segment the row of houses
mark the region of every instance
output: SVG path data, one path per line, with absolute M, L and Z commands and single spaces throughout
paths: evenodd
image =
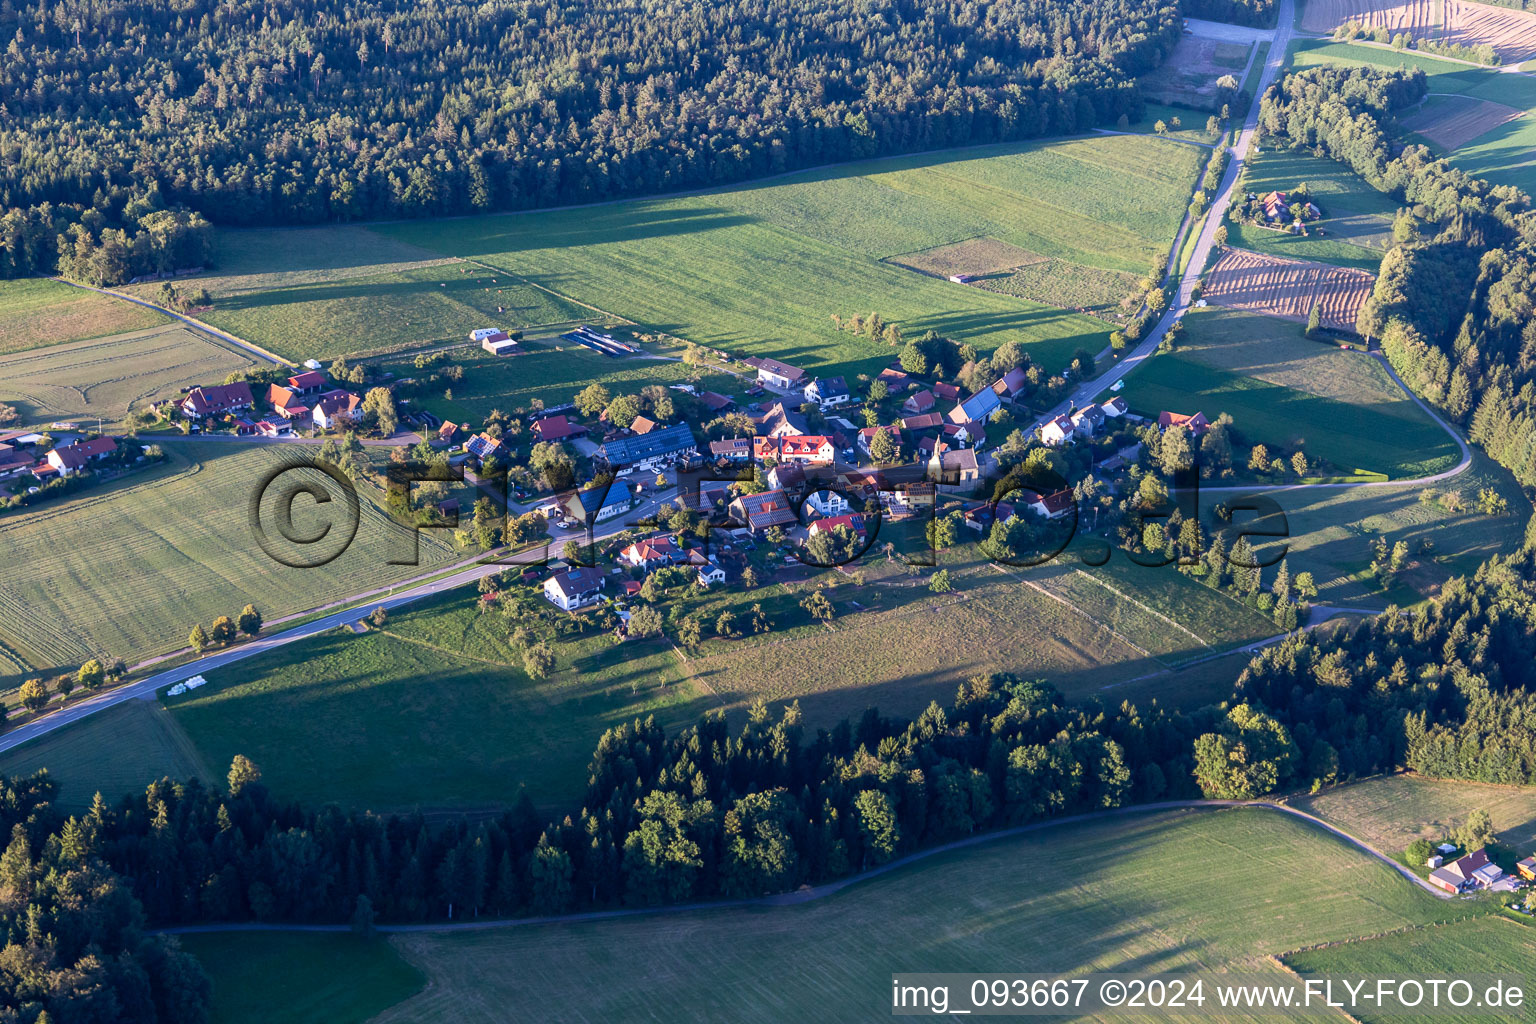
M 43 441 L 43 435 L 30 431 L 13 431 L 0 436 L 0 481 L 28 475 L 41 482 L 71 476 L 112 455 L 119 449 L 116 439 L 109 436 L 102 436 L 55 447 L 45 453 L 39 454 L 39 447 Z
M 1059 415 L 1041 425 L 1040 440 L 1048 446 L 1058 446 L 1074 439 L 1091 437 L 1110 420 L 1126 416 L 1128 409 L 1125 399 L 1116 396 L 1105 402 L 1089 405 L 1069 415 Z
M 183 417 L 196 422 L 226 416 L 237 417 L 242 432 L 271 436 L 278 436 L 314 426 L 323 429 L 335 429 L 356 421 L 360 415 L 362 398 L 343 389 L 328 388 L 328 379 L 323 372 L 309 370 L 288 378 L 285 384 L 270 384 L 264 396 L 273 414 L 257 423 L 248 418 L 255 408 L 256 401 L 248 381 L 237 381 L 229 384 L 195 387 L 176 404 Z

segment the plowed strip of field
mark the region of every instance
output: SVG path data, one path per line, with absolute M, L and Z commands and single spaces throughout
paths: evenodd
M 1302 29 L 1307 32 L 1326 33 L 1352 20 L 1360 22 L 1369 29 L 1384 28 L 1391 33 L 1405 32 L 1417 39 L 1426 39 L 1472 47 L 1487 44 L 1492 46 L 1506 64 L 1517 64 L 1536 51 L 1536 13 L 1459 0 L 1308 0 L 1302 22 Z
M 1353 332 L 1356 317 L 1374 283 L 1374 276 L 1364 271 L 1305 261 L 1283 259 L 1239 249 L 1227 249 L 1209 273 L 1202 296 L 1215 305 L 1305 322 L 1315 304 L 1320 306 L 1323 326 Z
M 1448 150 L 1454 150 L 1507 123 L 1525 115 L 1523 110 L 1494 102 L 1461 96 L 1438 97 L 1440 102 L 1405 119 L 1404 126 Z

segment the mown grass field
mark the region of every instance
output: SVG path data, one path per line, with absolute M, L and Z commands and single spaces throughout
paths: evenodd
M 1132 408 L 1154 417 L 1161 411 L 1204 412 L 1209 420 L 1228 412 L 1246 444 L 1261 443 L 1289 451 L 1299 447 L 1311 457 L 1325 459 L 1340 473 L 1369 472 L 1410 479 L 1451 468 L 1460 456 L 1453 439 L 1399 390 L 1393 397 L 1394 384 L 1370 357 L 1342 352 L 1301 337 L 1301 327 L 1278 319 L 1215 309 L 1195 309 L 1185 316 L 1186 331 L 1175 352 L 1157 355 L 1127 379 L 1124 395 Z
M 1500 839 L 1526 856 L 1536 845 L 1536 787 L 1497 786 L 1400 774 L 1376 777 L 1291 800 L 1292 804 L 1333 823 L 1390 855 L 1398 855 L 1417 838 L 1443 839 L 1462 825 L 1473 810 L 1487 809 Z
M 1325 215 L 1304 236 L 1228 221 L 1229 244 L 1275 256 L 1319 261 L 1376 272 L 1387 248 L 1392 244 L 1391 229 L 1397 203 L 1371 186 L 1343 164 L 1307 152 L 1263 147 L 1245 166 L 1241 188 L 1261 195 L 1271 191 L 1290 192 L 1305 181 Z
M 228 765 L 219 768 L 204 761 L 164 708 L 152 701 L 129 700 L 93 714 L 68 727 L 0 755 L 0 775 L 17 776 L 45 768 L 61 787 L 57 804 L 68 812 L 88 809 L 97 791 L 112 805 L 123 795 L 142 792 L 148 784 L 165 777 L 180 780 L 196 777 L 207 783 L 221 783 Z
M 536 398 L 548 405 L 563 404 L 590 383 L 603 384 L 613 395 L 636 394 L 648 384 L 670 385 L 691 382 L 691 368 L 676 360 L 630 357 L 614 359 L 573 343 L 546 344 L 528 341 L 519 356 L 492 356 L 477 347 L 453 352 L 450 359 L 464 368 L 463 378 L 421 397 L 419 404 L 439 416 L 458 423 L 480 423 L 494 408 L 506 412 L 527 407 Z M 701 391 L 713 391 L 742 399 L 747 382 L 729 374 L 708 371 L 694 385 Z M 402 376 L 419 376 L 408 359 L 386 364 Z M 452 399 L 445 397 L 451 388 Z
M 473 809 L 511 805 L 523 786 L 540 805 L 561 807 L 581 799 L 586 766 L 604 728 L 654 713 L 669 729 L 695 721 L 715 702 L 691 681 L 669 649 L 656 642 L 617 647 L 606 634 L 555 645 L 560 664 L 547 680 L 531 680 L 506 640 L 512 626 L 497 612 L 479 615 L 474 594 L 461 591 L 394 613 L 381 632 L 358 634 L 337 630 L 208 674 L 209 686 L 180 697 L 165 697 L 172 714 L 212 764 L 226 764 L 239 752 L 261 764 L 267 784 L 285 797 L 315 805 L 332 801 L 374 809 Z
M 1291 572 L 1312 571 L 1319 587 L 1321 601 L 1342 606 L 1383 607 L 1390 601 L 1406 607 L 1435 594 L 1449 577 L 1472 574 L 1479 564 L 1494 554 L 1507 554 L 1519 549 L 1531 505 L 1512 478 L 1474 449 L 1474 462 L 1464 473 L 1433 487 L 1437 496 L 1454 490 L 1466 501 L 1464 511 L 1449 511 L 1438 498 L 1428 503 L 1420 500 L 1425 487 L 1302 488 L 1266 491 L 1287 516 L 1288 538 L 1255 545 L 1266 560 L 1278 544 L 1286 547 Z M 1392 544 L 1403 540 L 1410 549 L 1410 564 L 1385 592 L 1369 571 L 1372 540 L 1379 537 Z M 1509 514 L 1489 517 L 1476 510 L 1476 496 L 1483 487 L 1497 491 L 1509 502 Z M 1230 493 L 1205 495 L 1203 502 L 1229 499 Z
M 250 503 L 266 474 L 314 456 L 316 450 L 296 445 L 256 446 L 170 439 L 163 443 L 173 463 L 0 519 L 0 563 L 7 565 L 7 585 L 0 589 L 0 639 L 40 672 L 70 668 L 93 656 L 121 657 L 131 664 L 145 656 L 183 647 L 191 627 L 254 602 L 269 620 L 409 577 L 461 559 L 437 530 L 422 533 L 419 566 L 389 565 L 409 536 L 374 502 L 383 496 L 372 484 L 359 484 L 359 523 L 352 546 L 323 568 L 292 568 L 275 562 L 259 547 L 250 524 Z M 342 501 L 321 507 L 301 496 L 294 503 L 295 529 L 301 534 L 334 520 L 339 540 Z M 340 495 L 338 487 L 314 470 L 299 470 L 266 494 L 264 521 L 275 538 L 272 502 L 293 483 L 313 481 Z M 281 546 L 292 557 L 312 557 L 320 550 Z
M 1498 1021 L 1509 1022 L 1536 1020 L 1536 1007 L 1530 1003 L 1529 971 L 1536 948 L 1536 929 L 1515 920 L 1482 917 L 1435 926 L 1414 928 L 1356 942 L 1348 942 L 1286 954 L 1282 960 L 1303 976 L 1324 974 L 1376 978 L 1465 978 L 1470 975 L 1489 975 L 1518 980 L 1525 993 L 1526 1003 L 1518 1008 L 1436 1007 L 1432 1012 L 1433 1019 L 1451 1024 Z M 1416 1014 L 1386 1013 L 1373 1009 L 1355 1009 L 1354 1016 L 1365 1024 L 1426 1019 L 1423 1010 Z M 1487 985 L 1474 985 L 1476 996 L 1481 997 Z
M 15 352 L 89 338 L 95 338 L 150 328 L 168 323 L 169 318 L 150 309 L 47 279 L 33 278 L 0 282 L 0 354 Z
M 603 319 L 592 311 L 483 267 L 452 261 L 416 268 L 218 296 L 213 307 L 199 315 L 207 322 L 296 362 L 311 358 L 328 360 L 342 354 L 367 353 L 465 340 L 470 330 L 490 325 L 514 329 L 540 324 Z
M 142 409 L 159 398 L 176 396 L 184 385 L 221 382 L 229 372 L 254 366 L 256 360 L 248 354 L 180 325 L 164 325 L 139 331 L 4 354 L 0 354 L 0 400 L 16 406 L 25 421 L 37 423 L 74 418 L 101 419 L 106 427 L 123 422 L 130 408 Z
M 1536 194 L 1536 79 L 1489 69 L 1476 68 L 1415 53 L 1396 53 L 1373 48 L 1316 40 L 1298 40 L 1292 44 L 1292 66 L 1299 69 L 1321 63 L 1421 68 L 1429 75 L 1429 93 L 1456 93 L 1526 109 L 1527 115 L 1489 132 L 1447 155 L 1453 165 L 1498 184 L 1514 185 L 1529 194 Z
M 1079 348 L 1100 351 L 1109 328 L 1094 320 L 912 273 L 881 260 L 979 236 L 994 237 L 1037 254 L 1097 268 L 1143 273 L 1172 240 L 1193 184 L 1199 149 L 1150 137 L 1107 137 L 994 147 L 962 155 L 906 157 L 805 173 L 772 182 L 705 194 L 558 211 L 382 226 L 376 230 L 422 248 L 481 261 L 656 330 L 742 354 L 772 355 L 818 373 L 871 371 L 891 360 L 890 348 L 836 331 L 829 316 L 877 311 L 911 335 L 933 329 L 988 351 L 1007 340 L 1026 342 L 1038 361 L 1055 369 Z
M 213 980 L 210 1024 L 361 1024 L 378 1013 L 420 992 L 427 982 L 424 973 L 407 962 L 383 939 L 366 940 L 347 934 L 225 933 L 181 935 L 181 946 L 200 959 Z
M 1133 816 L 1046 830 L 939 855 L 824 898 L 795 906 L 708 910 L 581 923 L 393 937 L 397 950 L 429 976 L 426 990 L 380 1014 L 379 1022 L 502 1021 L 509 1007 L 537 1007 L 540 1019 L 555 1022 L 607 1020 L 871 1020 L 890 1015 L 890 978 L 894 972 L 1022 971 L 1273 971 L 1263 957 L 1310 942 L 1333 941 L 1466 917 L 1476 909 L 1430 897 L 1379 863 L 1308 826 L 1259 810 Z M 305 945 L 296 942 L 289 958 L 305 955 Z M 1151 1019 L 1116 1015 L 1105 1020 Z

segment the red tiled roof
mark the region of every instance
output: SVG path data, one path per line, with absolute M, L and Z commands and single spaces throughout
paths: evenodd
M 546 417 L 538 420 L 533 425 L 533 429 L 540 439 L 544 441 L 558 440 L 566 437 L 582 435 L 586 433 L 586 426 L 570 422 L 564 415 Z

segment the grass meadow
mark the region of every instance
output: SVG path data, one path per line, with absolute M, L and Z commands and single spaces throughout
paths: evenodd
M 1407 929 L 1359 941 L 1338 943 L 1284 955 L 1284 962 L 1303 976 L 1326 974 L 1370 978 L 1463 978 L 1475 974 L 1519 979 L 1527 999 L 1523 1006 L 1492 1009 L 1438 1007 L 1432 1011 L 1433 1020 L 1447 1024 L 1479 1024 L 1494 1021 L 1512 1022 L 1536 1020 L 1536 1007 L 1529 1002 L 1529 969 L 1536 952 L 1536 928 L 1511 918 L 1488 916 L 1436 926 Z M 1364 1024 L 1424 1020 L 1426 1011 L 1413 1014 L 1388 1014 L 1373 1009 L 1354 1009 L 1353 1016 Z M 1487 985 L 1478 983 L 1473 989 L 1480 998 Z
M 426 975 L 404 960 L 386 939 L 363 939 L 349 934 L 221 933 L 179 936 L 181 946 L 202 962 L 214 981 L 209 1023 L 216 1024 L 363 1024 L 378 1013 L 424 990 Z
M 511 627 L 499 613 L 479 614 L 474 597 L 463 592 L 432 599 L 391 615 L 382 632 L 334 631 L 208 674 L 209 685 L 183 697 L 165 697 L 173 716 L 211 763 L 224 765 L 241 752 L 262 766 L 266 783 L 285 797 L 313 805 L 332 801 L 383 811 L 418 808 L 469 810 L 513 804 L 522 786 L 541 806 L 560 807 L 580 801 L 588 763 L 603 729 L 653 713 L 669 729 L 692 722 L 715 703 L 692 682 L 669 648 L 655 642 L 618 647 L 605 634 L 555 645 L 560 661 L 548 679 L 530 680 L 506 638 Z
M 1298 324 L 1224 309 L 1193 309 L 1185 318 L 1186 331 L 1176 351 L 1157 355 L 1127 379 L 1124 395 L 1133 408 L 1154 418 L 1160 411 L 1203 412 L 1210 419 L 1227 412 L 1245 444 L 1262 443 L 1289 451 L 1301 448 L 1313 459 L 1326 459 L 1339 474 L 1370 473 L 1410 479 L 1450 468 L 1460 456 L 1454 441 L 1395 385 L 1374 358 L 1305 339 Z
M 142 409 L 159 398 L 176 396 L 184 385 L 221 382 L 228 373 L 253 366 L 256 361 L 246 353 L 178 324 L 155 327 L 129 333 L 0 354 L 0 400 L 17 407 L 25 421 L 38 423 L 69 418 L 101 419 L 106 427 L 123 422 L 131 407 Z
M 1400 854 L 1417 838 L 1442 840 L 1463 824 L 1474 809 L 1487 809 L 1500 839 L 1525 856 L 1536 846 L 1536 787 L 1501 786 L 1400 774 L 1375 777 L 1289 800 L 1290 804 L 1335 824 L 1390 856 Z
M 372 483 L 358 484 L 360 520 L 352 546 L 323 568 L 290 568 L 271 559 L 254 540 L 249 506 L 265 475 L 314 455 L 301 447 L 220 444 L 209 441 L 165 441 L 171 464 L 0 519 L 0 561 L 7 567 L 7 586 L 0 589 L 0 640 L 39 673 L 72 668 L 92 656 L 120 657 L 129 662 L 184 646 L 192 625 L 255 603 L 269 620 L 419 574 L 460 559 L 438 531 L 422 532 L 419 565 L 390 565 L 410 536 L 375 503 L 383 495 Z M 342 503 L 321 507 L 300 496 L 293 507 L 297 534 L 317 530 Z M 304 480 L 339 490 L 316 470 L 294 470 L 267 494 L 263 515 L 270 528 L 276 495 Z M 312 557 L 320 550 L 283 548 L 292 557 Z M 18 685 L 14 677 L 0 680 L 0 687 Z
M 129 700 L 103 710 L 0 756 L 0 775 L 20 776 L 45 768 L 61 787 L 57 804 L 68 813 L 88 809 L 97 791 L 111 804 L 126 794 L 142 792 L 150 783 L 165 777 L 182 780 L 195 777 L 218 785 L 229 767 L 207 764 L 164 707 L 154 701 Z
M 395 947 L 430 979 L 424 991 L 379 1014 L 380 1024 L 497 1021 L 509 1006 L 538 1007 L 541 1019 L 556 1022 L 623 1020 L 863 1020 L 889 1015 L 890 976 L 897 972 L 1030 971 L 1274 971 L 1265 957 L 1309 942 L 1334 941 L 1467 917 L 1475 908 L 1436 899 L 1350 847 L 1306 825 L 1258 809 L 1131 816 L 1053 828 L 938 855 L 818 900 L 790 906 L 703 910 L 586 922 L 392 937 Z M 307 947 L 296 941 L 289 957 L 303 957 Z M 255 936 L 256 949 L 269 948 L 273 940 Z M 209 964 L 217 987 L 223 968 Z
M 1335 605 L 1380 608 L 1391 602 L 1407 607 L 1436 594 L 1447 579 L 1473 573 L 1479 564 L 1495 554 L 1510 554 L 1521 546 L 1525 521 L 1532 513 L 1531 504 L 1508 473 L 1474 450 L 1473 464 L 1461 474 L 1429 490 L 1432 501 L 1422 500 L 1427 489 L 1417 486 L 1393 487 L 1254 489 L 1254 493 L 1267 493 L 1285 513 L 1288 537 L 1255 545 L 1266 561 L 1283 544 L 1291 573 L 1312 571 L 1320 591 L 1319 601 Z M 1380 537 L 1390 545 L 1403 540 L 1410 549 L 1410 561 L 1390 588 L 1384 589 L 1370 571 L 1372 541 Z M 1485 487 L 1500 493 L 1509 504 L 1509 514 L 1491 517 L 1476 511 L 1476 495 Z M 1465 507 L 1453 512 L 1442 499 L 1454 490 Z M 1207 504 L 1231 498 L 1231 494 L 1208 494 L 1201 499 Z
M 170 322 L 168 317 L 144 307 L 48 279 L 31 278 L 0 282 L 0 355 L 74 341 L 148 329 Z
M 1398 203 L 1372 187 L 1344 164 L 1303 151 L 1265 148 L 1244 165 L 1242 189 L 1262 195 L 1271 191 L 1289 192 L 1305 181 L 1325 215 L 1305 236 L 1228 221 L 1229 244 L 1274 256 L 1323 262 L 1377 272 L 1383 254 L 1392 245 L 1391 227 Z
M 1103 137 L 992 147 L 966 153 L 899 158 L 803 173 L 774 181 L 704 194 L 533 213 L 382 226 L 376 230 L 414 246 L 483 263 L 656 330 L 741 354 L 773 355 L 817 373 L 873 371 L 891 360 L 890 348 L 836 331 L 829 316 L 878 311 L 910 335 L 931 329 L 989 350 L 1010 339 L 1026 342 L 1038 361 L 1055 369 L 1079 348 L 1100 351 L 1109 328 L 1092 319 L 916 274 L 882 260 L 983 236 L 1086 267 L 1142 274 L 1172 240 L 1193 184 L 1199 149 L 1151 137 Z

